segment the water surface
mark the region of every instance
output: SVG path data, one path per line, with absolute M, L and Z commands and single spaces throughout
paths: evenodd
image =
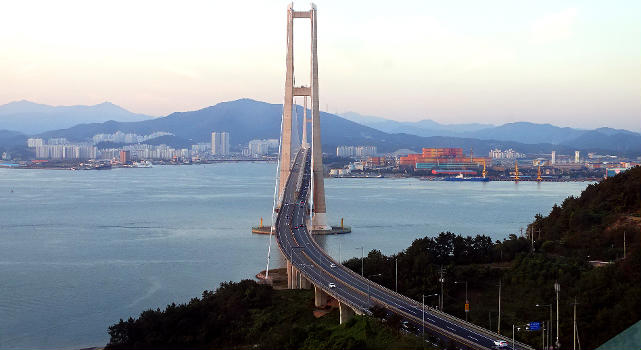
M 218 286 L 220 282 L 250 278 L 265 267 L 269 237 L 250 234 L 250 229 L 262 217 L 268 222 L 271 212 L 276 165 L 264 163 L 232 163 L 188 166 L 159 166 L 149 169 L 114 169 L 107 171 L 80 171 L 0 169 L 0 348 L 77 348 L 104 345 L 108 340 L 107 327 L 122 318 L 138 315 L 143 309 L 163 307 L 170 302 L 184 302 Z M 336 225 L 342 216 L 353 229 L 352 234 L 319 238 L 331 255 L 347 258 L 360 255 L 360 248 L 377 249 L 389 254 L 406 248 L 413 239 L 447 230 L 464 234 L 485 233 L 496 239 L 501 239 L 527 225 L 537 212 L 547 214 L 554 203 L 560 203 L 567 195 L 578 195 L 587 183 L 515 183 L 505 182 L 474 183 L 427 182 L 411 179 L 326 179 L 328 216 Z M 281 264 L 277 248 L 273 246 L 273 265 Z

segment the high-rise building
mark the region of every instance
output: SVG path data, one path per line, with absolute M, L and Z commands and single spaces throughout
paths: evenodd
M 120 163 L 125 164 L 129 163 L 131 160 L 131 152 L 128 150 L 121 150 L 119 154 L 120 162 Z
M 575 151 L 575 158 L 574 162 L 577 163 L 581 162 L 580 161 L 580 151 L 576 150 L 578 151 Z
M 499 149 L 494 149 L 489 151 L 489 157 L 495 159 L 506 159 L 525 158 L 526 156 L 525 154 L 514 151 L 516 150 L 511 149 L 503 150 L 503 151 Z
M 42 138 L 30 138 L 28 139 L 27 140 L 27 144 L 29 148 L 34 148 L 40 146 L 42 146 L 44 143 Z
M 553 165 L 556 163 L 556 151 L 552 151 L 551 156 L 551 160 L 550 164 Z
M 254 156 L 265 155 L 274 152 L 278 152 L 279 140 L 277 139 L 268 139 L 266 140 L 253 140 L 249 141 L 248 146 L 248 155 Z
M 227 132 L 212 132 L 211 146 L 211 150 L 213 155 L 225 155 L 229 154 L 229 150 L 230 134 Z
M 337 157 L 352 157 L 365 158 L 369 156 L 374 156 L 377 154 L 377 150 L 376 146 L 338 146 L 336 150 Z

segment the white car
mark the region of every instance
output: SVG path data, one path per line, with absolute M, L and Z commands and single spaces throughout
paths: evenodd
M 334 283 L 330 282 L 328 286 L 330 287 L 328 288 L 336 288 L 336 285 Z
M 495 339 L 494 344 L 497 348 L 503 348 L 508 346 L 508 343 L 506 341 L 502 340 L 496 340 Z
M 336 264 L 332 263 L 330 265 L 331 268 L 335 268 L 336 266 Z

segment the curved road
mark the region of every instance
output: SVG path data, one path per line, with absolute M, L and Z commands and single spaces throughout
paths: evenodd
M 308 149 L 301 149 L 297 154 L 284 191 L 280 209 L 276 221 L 276 237 L 282 254 L 308 279 L 315 285 L 340 302 L 348 305 L 359 312 L 369 314 L 370 307 L 377 305 L 384 307 L 415 325 L 420 335 L 423 319 L 425 329 L 450 339 L 461 345 L 474 349 L 495 349 L 494 340 L 500 339 L 508 342 L 506 349 L 533 350 L 533 348 L 519 342 L 512 344 L 512 340 L 491 331 L 431 308 L 379 285 L 357 274 L 335 261 L 321 249 L 313 239 L 305 224 L 307 216 L 307 202 L 310 179 L 310 153 Z M 332 282 L 336 287 L 328 287 Z

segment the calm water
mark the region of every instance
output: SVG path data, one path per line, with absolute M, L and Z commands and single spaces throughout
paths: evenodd
M 104 345 L 108 340 L 107 327 L 122 318 L 138 315 L 144 309 L 162 307 L 171 302 L 184 302 L 208 289 L 215 289 L 221 281 L 251 278 L 265 267 L 268 237 L 252 235 L 249 227 L 257 224 L 261 216 L 268 220 L 272 205 L 275 164 L 219 164 L 200 166 L 160 166 L 150 169 L 114 169 L 110 171 L 0 170 L 0 348 L 75 348 Z M 342 216 L 353 229 L 350 235 L 321 237 L 320 241 L 332 255 L 338 257 L 340 245 L 342 258 L 360 255 L 360 246 L 392 253 L 407 247 L 413 239 L 445 230 L 466 234 L 482 233 L 501 239 L 525 226 L 537 212 L 547 213 L 553 204 L 562 201 L 566 196 L 579 194 L 588 183 L 462 183 L 424 182 L 413 179 L 326 179 L 328 217 L 338 224 Z M 274 245 L 274 265 L 281 263 Z

